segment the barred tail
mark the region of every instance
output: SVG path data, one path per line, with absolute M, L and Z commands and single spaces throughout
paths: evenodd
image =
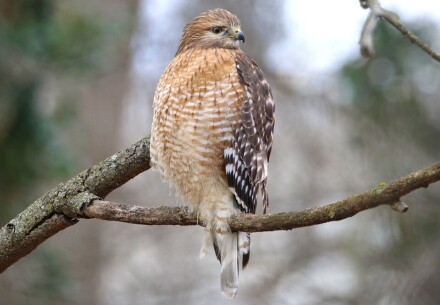
M 228 222 L 231 212 L 230 207 L 216 207 L 207 217 L 208 221 L 204 239 L 201 250 L 201 258 L 208 252 L 208 248 L 213 244 L 215 253 L 221 265 L 221 289 L 226 298 L 230 299 L 234 298 L 238 290 L 239 276 L 239 272 L 248 264 L 250 253 L 250 234 L 245 232 L 231 232 Z
M 237 247 L 238 243 L 238 233 L 215 233 L 213 238 L 214 242 L 214 248 L 216 252 L 217 257 L 221 264 L 221 270 L 220 274 L 221 280 L 221 289 L 226 298 L 230 299 L 234 298 L 238 290 L 240 265 L 238 251 Z
M 216 255 L 221 264 L 221 289 L 223 294 L 229 299 L 234 298 L 238 290 L 239 278 L 239 272 L 247 265 L 249 258 L 250 235 L 247 233 L 241 232 L 219 231 L 213 232 L 213 243 Z

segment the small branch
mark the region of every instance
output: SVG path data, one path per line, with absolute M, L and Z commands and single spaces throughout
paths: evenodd
M 413 43 L 420 47 L 421 49 L 435 60 L 439 62 L 440 62 L 440 54 L 436 52 L 426 43 L 419 38 L 401 23 L 400 24 L 399 20 L 389 15 L 383 15 L 382 17 L 389 23 L 392 25 L 411 41 Z
M 188 207 L 175 207 L 161 206 L 152 208 L 148 208 L 129 204 L 98 200 L 95 200 L 85 207 L 84 208 L 84 216 L 88 218 L 93 218 L 110 221 L 116 221 L 134 224 L 151 225 L 171 225 L 190 226 L 199 224 L 204 226 L 205 222 L 192 213 Z
M 371 58 L 374 54 L 374 39 L 373 35 L 376 28 L 379 20 L 375 14 L 371 11 L 362 29 L 360 42 L 361 50 L 361 55 L 365 58 Z
M 395 206 L 401 213 L 405 204 L 400 201 L 401 197 L 421 187 L 426 187 L 430 184 L 440 180 L 440 163 L 426 169 L 412 173 L 398 179 L 387 185 L 382 183 L 377 187 L 369 191 L 320 207 L 309 209 L 303 211 L 261 215 L 246 214 L 238 213 L 232 216 L 230 220 L 230 227 L 234 231 L 259 232 L 281 230 L 290 230 L 296 228 L 310 226 L 328 222 L 341 220 L 353 216 L 362 211 L 376 207 L 383 204 L 389 204 Z M 84 208 L 84 217 L 106 220 L 148 225 L 173 225 L 190 226 L 198 224 L 204 226 L 205 221 L 196 217 L 187 207 L 163 207 L 149 208 L 106 201 L 95 200 Z M 401 204 L 392 204 L 397 202 Z
M 367 58 L 371 57 L 374 53 L 373 35 L 379 19 L 382 18 L 397 29 L 413 43 L 419 47 L 436 61 L 440 62 L 440 54 L 434 51 L 428 44 L 424 42 L 400 22 L 397 14 L 391 11 L 382 8 L 378 0 L 360 0 L 361 6 L 366 9 L 370 8 L 370 13 L 362 29 L 360 41 L 362 57 L 363 56 Z

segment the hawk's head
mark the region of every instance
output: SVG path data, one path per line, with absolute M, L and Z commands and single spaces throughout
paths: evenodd
M 245 39 L 240 27 L 240 21 L 237 16 L 224 9 L 215 9 L 204 12 L 187 23 L 184 29 L 177 54 L 192 48 L 220 48 L 239 49 L 239 41 L 244 41 Z

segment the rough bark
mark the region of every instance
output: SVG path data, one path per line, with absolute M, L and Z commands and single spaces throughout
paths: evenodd
M 386 204 L 391 205 L 400 201 L 401 197 L 421 187 L 426 187 L 430 184 L 440 180 L 440 163 L 433 166 L 402 177 L 388 184 L 382 183 L 377 187 L 366 192 L 326 205 L 301 211 L 294 211 L 275 214 L 260 215 L 246 214 L 239 213 L 232 216 L 230 220 L 230 227 L 234 231 L 259 232 L 281 230 L 289 230 L 349 218 L 362 211 Z M 183 226 L 200 225 L 204 226 L 205 222 L 194 214 L 186 207 L 164 207 L 149 208 L 106 201 L 96 200 L 84 208 L 84 215 L 91 218 L 147 225 L 179 225 Z M 407 208 L 399 210 L 404 213 Z
M 82 172 L 66 182 L 59 185 L 38 199 L 16 217 L 3 226 L 0 231 L 0 273 L 21 258 L 27 255 L 41 243 L 56 233 L 77 222 L 77 218 L 84 217 L 82 209 L 93 200 L 103 198 L 110 192 L 149 168 L 149 136 L 135 143 L 129 148 L 111 156 L 93 167 Z

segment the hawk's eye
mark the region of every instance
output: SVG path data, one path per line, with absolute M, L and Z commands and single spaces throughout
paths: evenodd
M 215 34 L 218 34 L 222 32 L 223 31 L 223 27 L 215 26 L 211 28 L 211 32 Z

